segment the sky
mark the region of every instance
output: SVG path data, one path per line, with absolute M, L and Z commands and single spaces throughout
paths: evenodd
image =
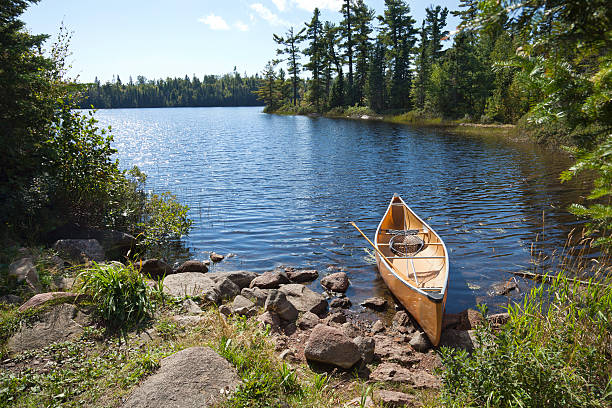
M 262 71 L 267 61 L 275 57 L 276 45 L 272 38 L 273 34 L 283 35 L 289 27 L 303 27 L 305 22 L 311 20 L 313 8 L 320 7 L 323 19 L 338 23 L 342 17 L 339 12 L 341 0 L 175 0 L 171 1 L 151 0 L 111 0 L 103 1 L 81 0 L 42 0 L 37 4 L 32 5 L 21 17 L 31 32 L 49 34 L 48 45 L 53 42 L 62 23 L 72 35 L 69 61 L 72 66 L 69 75 L 81 82 L 92 82 L 96 77 L 102 82 L 110 81 L 117 74 L 123 82 L 140 75 L 153 79 L 190 76 L 217 75 L 232 72 L 235 66 L 239 73 L 255 74 Z M 433 4 L 448 7 L 450 11 L 457 9 L 459 0 L 433 2 L 429 0 L 413 0 L 408 2 L 419 27 L 425 15 L 425 8 Z M 365 0 L 366 4 L 375 10 L 377 15 L 384 11 L 384 0 Z M 449 14 L 447 29 L 452 30 L 458 23 L 458 19 Z

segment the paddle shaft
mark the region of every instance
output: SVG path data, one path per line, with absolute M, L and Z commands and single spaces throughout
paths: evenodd
M 355 223 L 356 222 L 351 222 L 351 225 L 356 228 L 359 232 L 370 244 L 377 252 L 393 269 L 397 274 L 401 276 L 402 274 L 389 260 L 382 252 L 360 229 Z

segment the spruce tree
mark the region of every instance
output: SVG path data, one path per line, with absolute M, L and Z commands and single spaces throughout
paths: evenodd
M 301 69 L 300 58 L 300 52 L 299 45 L 304 39 L 305 27 L 295 34 L 293 27 L 291 27 L 287 32 L 285 38 L 275 34 L 273 36 L 274 41 L 281 46 L 277 51 L 277 55 L 287 55 L 286 59 L 288 66 L 288 72 L 292 79 L 293 96 L 292 103 L 295 107 L 297 105 L 298 97 L 298 90 L 299 80 L 298 75 Z
M 305 69 L 312 73 L 312 79 L 310 82 L 310 102 L 314 104 L 317 112 L 321 112 L 321 101 L 324 91 L 321 76 L 324 66 L 323 67 L 325 48 L 325 43 L 323 39 L 323 26 L 320 20 L 320 10 L 315 8 L 311 22 L 306 24 L 307 28 L 305 39 L 309 40 L 309 46 L 304 50 L 304 54 L 310 57 L 309 63 L 305 64 Z

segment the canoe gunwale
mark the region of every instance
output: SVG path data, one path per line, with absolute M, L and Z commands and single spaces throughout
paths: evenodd
M 438 303 L 443 303 L 447 289 L 449 273 L 450 273 L 448 259 L 448 252 L 446 246 L 443 241 L 435 231 L 413 211 L 410 208 L 403 200 L 400 196 L 394 196 L 385 213 L 378 225 L 376 232 L 374 243 L 378 249 L 378 237 L 383 222 L 386 218 L 393 204 L 393 200 L 397 197 L 401 202 L 401 204 L 407 208 L 419 221 L 429 229 L 429 231 L 436 235 L 444 249 L 446 268 L 447 268 L 445 281 L 440 292 L 433 292 L 424 290 L 415 286 L 400 276 L 398 276 L 393 267 L 383 258 L 376 254 L 376 257 L 379 258 L 382 263 L 389 272 L 397 279 L 412 290 L 424 296 L 425 296 L 433 302 Z

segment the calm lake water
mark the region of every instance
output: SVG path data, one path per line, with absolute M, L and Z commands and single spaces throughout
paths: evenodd
M 160 192 L 171 191 L 189 206 L 194 229 L 185 242 L 195 259 L 207 259 L 208 251 L 237 254 L 214 267 L 220 270 L 239 268 L 261 272 L 283 265 L 318 269 L 321 275 L 341 269 L 349 274 L 352 283 L 347 294 L 355 304 L 372 295 L 390 296 L 378 275 L 368 244 L 348 222 L 354 221 L 371 237 L 393 194 L 397 193 L 438 232 L 448 245 L 451 266 L 447 311 L 457 312 L 484 300 L 498 305 L 508 299 L 487 297 L 491 284 L 511 278 L 507 272 L 529 269 L 532 243 L 538 238 L 537 248 L 549 252 L 562 247 L 568 231 L 578 224 L 564 209 L 586 192 L 584 185 L 559 183 L 557 175 L 571 163 L 561 153 L 543 150 L 530 144 L 508 142 L 492 137 L 471 137 L 384 123 L 262 114 L 261 108 L 244 108 L 188 108 L 100 110 L 95 114 L 102 126 L 112 126 L 121 166 L 125 169 L 137 164 L 148 176 L 147 188 Z M 315 282 L 312 289 L 320 290 L 319 282 Z

